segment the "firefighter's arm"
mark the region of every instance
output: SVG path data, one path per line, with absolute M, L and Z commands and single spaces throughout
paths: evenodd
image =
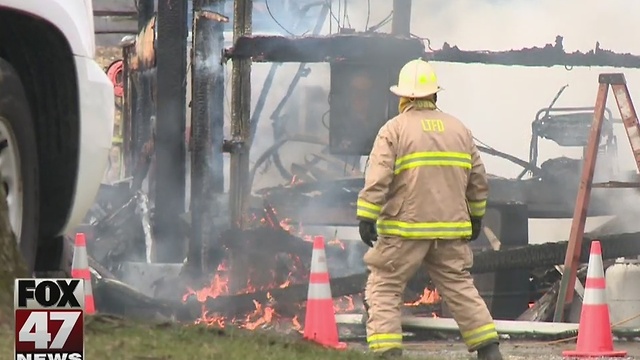
M 489 190 L 487 177 L 485 167 L 480 156 L 480 154 L 471 135 L 471 152 L 470 150 L 472 164 L 466 192 L 466 197 L 469 206 L 470 216 L 477 218 L 482 218 L 485 214 L 487 201 Z
M 357 217 L 359 220 L 372 221 L 376 221 L 385 202 L 389 187 L 393 179 L 396 154 L 394 148 L 396 142 L 388 124 L 381 128 L 374 142 L 369 158 L 369 164 L 365 174 L 365 181 L 364 188 L 360 191 L 357 202 Z

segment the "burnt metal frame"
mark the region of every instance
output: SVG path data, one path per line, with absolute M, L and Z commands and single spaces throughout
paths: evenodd
M 591 187 L 612 187 L 609 183 L 593 184 L 593 179 L 597 157 L 608 91 L 611 86 L 632 149 L 638 170 L 640 171 L 640 124 L 627 87 L 624 74 L 620 73 L 599 75 L 599 85 L 594 114 L 588 145 L 586 149 L 580 184 L 575 204 L 574 213 L 564 265 L 564 269 L 554 315 L 554 323 L 563 321 L 565 307 L 571 303 L 573 299 L 578 264 L 580 263 L 580 257 L 588 208 L 591 195 Z M 637 187 L 639 184 L 628 184 L 628 187 Z M 623 187 L 623 185 L 614 187 Z
M 541 135 L 540 135 L 536 129 L 535 125 L 547 117 L 552 117 L 552 113 L 567 113 L 588 112 L 592 112 L 596 109 L 593 107 L 547 107 L 539 110 L 536 114 L 535 119 L 532 123 L 532 134 L 530 146 L 530 150 L 529 167 L 525 168 L 515 179 L 520 180 L 532 169 L 538 169 L 538 145 L 540 139 L 546 139 Z M 607 108 L 605 108 L 605 113 L 606 115 L 605 120 L 613 123 L 612 112 Z M 608 145 L 614 145 L 615 141 L 615 137 L 613 137 L 608 139 Z M 546 140 L 554 141 L 551 138 Z M 605 134 L 609 136 L 613 134 Z M 559 144 L 557 145 L 564 146 Z

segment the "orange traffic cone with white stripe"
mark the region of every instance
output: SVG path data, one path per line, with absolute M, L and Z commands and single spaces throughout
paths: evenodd
M 626 357 L 627 352 L 614 350 L 609 310 L 605 294 L 606 288 L 602 258 L 601 245 L 599 241 L 592 241 L 584 295 L 578 332 L 577 346 L 576 350 L 562 352 L 565 358 L 588 358 L 611 357 Z
M 304 338 L 320 344 L 324 346 L 340 349 L 346 348 L 346 344 L 339 342 L 338 332 L 330 286 L 330 278 L 326 261 L 324 241 L 324 237 L 320 236 L 314 237 L 312 257 L 305 319 Z
M 71 274 L 73 278 L 82 279 L 84 284 L 85 300 L 85 308 L 84 310 L 85 314 L 92 315 L 96 313 L 94 298 L 92 292 L 92 288 L 91 275 L 88 262 L 88 258 L 86 246 L 86 238 L 84 233 L 77 233 L 75 239 L 75 243 L 72 264 L 72 269 Z

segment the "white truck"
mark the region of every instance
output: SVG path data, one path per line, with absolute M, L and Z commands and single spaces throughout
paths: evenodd
M 81 220 L 93 202 L 105 170 L 113 132 L 114 110 L 114 87 L 100 67 L 94 60 L 95 46 L 92 1 L 87 0 L 0 0 L 0 184 L 6 189 L 10 222 L 30 272 L 56 271 L 61 263 L 64 246 L 63 234 L 73 230 Z

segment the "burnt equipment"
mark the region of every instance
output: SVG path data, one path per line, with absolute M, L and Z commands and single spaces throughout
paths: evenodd
M 554 107 L 555 103 L 567 86 L 563 86 L 556 95 L 549 107 L 541 109 L 536 113 L 535 119 L 532 123 L 532 134 L 530 146 L 529 162 L 530 166 L 522 171 L 517 178 L 521 180 L 528 171 L 538 167 L 538 147 L 540 138 L 550 140 L 562 147 L 582 147 L 586 149 L 588 143 L 592 120 L 594 115 L 595 107 Z M 612 160 L 606 163 L 613 163 L 617 157 L 617 141 L 613 131 L 613 125 L 615 121 L 610 110 L 605 107 L 600 141 L 598 150 L 601 155 Z M 614 169 L 609 168 L 604 175 L 613 176 Z M 576 166 L 580 166 L 581 160 L 575 159 Z

